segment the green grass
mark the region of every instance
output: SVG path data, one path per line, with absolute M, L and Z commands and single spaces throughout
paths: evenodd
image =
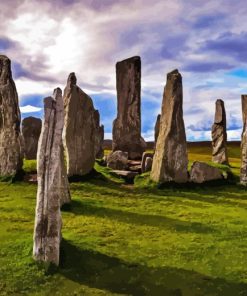
M 110 176 L 109 169 L 103 168 L 96 164 L 96 170 L 100 172 L 95 178 L 71 184 L 72 202 L 71 206 L 63 211 L 63 240 L 61 246 L 61 264 L 57 270 L 47 270 L 32 260 L 32 244 L 36 191 L 36 185 L 20 182 L 12 184 L 0 183 L 0 295 L 105 295 L 204 296 L 213 295 L 228 296 L 247 295 L 247 193 L 243 187 L 233 184 L 196 185 L 192 187 L 173 187 L 158 189 L 151 181 L 148 188 L 141 188 L 124 184 L 121 180 Z M 190 160 L 210 161 L 210 155 L 195 148 L 188 152 Z M 238 174 L 240 161 L 234 148 L 230 159 L 234 173 Z M 27 161 L 25 169 L 27 170 L 34 165 Z M 143 177 L 142 181 L 148 179 Z

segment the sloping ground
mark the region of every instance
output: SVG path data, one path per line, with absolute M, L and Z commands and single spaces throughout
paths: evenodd
M 32 238 L 36 192 L 36 185 L 21 182 L 13 184 L 0 183 L 0 295 L 107 295 L 202 296 L 213 295 L 228 296 L 247 295 L 247 194 L 244 188 L 234 184 L 208 185 L 189 187 L 173 187 L 162 189 L 151 188 L 147 189 L 126 185 L 120 180 L 110 177 L 109 170 L 96 165 L 96 169 L 101 173 L 94 178 L 78 183 L 71 184 L 72 197 L 73 201 L 71 207 L 63 210 L 63 237 L 61 255 L 61 265 L 58 270 L 37 265 L 32 259 Z M 189 150 L 190 160 L 211 160 L 209 153 L 196 147 Z M 239 148 L 235 146 L 230 153 L 231 164 L 235 173 L 239 172 L 240 159 L 238 158 Z M 26 162 L 25 169 L 32 171 L 31 164 Z

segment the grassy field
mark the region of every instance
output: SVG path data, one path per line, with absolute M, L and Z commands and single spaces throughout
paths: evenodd
M 61 247 L 61 263 L 59 269 L 47 268 L 32 261 L 32 240 L 36 193 L 36 185 L 18 181 L 14 184 L 0 183 L 0 295 L 107 295 L 202 296 L 214 295 L 227 296 L 247 295 L 247 194 L 244 188 L 236 184 L 220 184 L 173 187 L 158 189 L 153 187 L 145 188 L 140 179 L 136 186 L 128 185 L 109 175 L 109 170 L 96 165 L 96 170 L 100 172 L 95 178 L 71 184 L 72 200 L 71 206 L 63 209 L 63 239 Z M 195 160 L 210 161 L 210 148 L 191 147 L 189 151 L 190 161 Z M 239 174 L 239 148 L 234 146 L 229 149 L 230 162 L 235 175 Z M 26 171 L 32 171 L 35 164 L 26 162 L 24 167 Z

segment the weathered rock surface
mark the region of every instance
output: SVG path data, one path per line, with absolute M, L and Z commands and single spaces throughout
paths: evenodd
M 12 78 L 11 66 L 11 62 L 5 55 L 0 55 L 0 161 L 0 176 L 14 176 L 22 167 L 22 160 L 21 141 L 20 125 L 21 119 L 19 105 L 18 100 L 18 96 L 15 84 Z
M 175 70 L 167 74 L 167 82 L 164 91 L 162 106 L 162 110 L 160 122 L 160 129 L 153 161 L 151 173 L 151 178 L 153 181 L 161 183 L 173 181 L 180 183 L 188 182 L 188 174 L 187 170 L 188 162 L 186 138 L 183 116 L 183 100 L 182 77 L 178 70 Z
M 212 161 L 216 163 L 223 164 L 228 164 L 227 146 L 227 142 L 226 121 L 226 115 L 225 111 L 224 102 L 223 100 L 217 100 L 216 102 L 216 106 L 214 123 L 212 126 Z
M 153 158 L 149 157 L 147 157 L 145 161 L 145 172 L 151 171 L 152 167 Z
M 241 160 L 240 179 L 240 183 L 246 186 L 247 184 L 247 95 L 242 95 L 242 110 L 243 126 L 243 130 L 241 138 Z
M 27 159 L 36 159 L 37 157 L 37 152 L 38 142 L 41 131 L 42 124 L 42 120 L 39 118 L 31 117 L 27 117 L 22 120 L 22 133 L 24 145 L 23 150 L 24 148 L 24 157 Z
M 117 117 L 113 123 L 113 135 L 112 150 L 115 151 L 120 150 L 128 153 L 130 159 L 141 159 L 142 155 L 146 148 L 146 144 L 144 140 L 141 136 L 141 108 L 140 110 L 141 99 L 140 95 L 141 89 L 141 62 L 140 57 L 133 57 L 117 63 L 116 66 L 117 92 L 117 100 L 118 104 L 117 111 Z
M 115 170 L 126 170 L 128 167 L 128 154 L 127 152 L 119 151 L 115 151 L 111 153 L 110 153 L 107 158 L 107 166 Z
M 201 183 L 209 181 L 218 180 L 220 180 L 224 178 L 219 169 L 202 162 L 196 161 L 192 164 L 191 168 L 190 177 L 190 181 L 194 182 L 195 183 Z
M 154 132 L 155 139 L 154 140 L 154 149 L 155 149 L 159 133 L 160 127 L 160 120 L 161 114 L 158 114 L 155 125 Z
M 146 159 L 149 158 L 153 159 L 153 155 L 155 154 L 148 152 L 144 152 L 142 156 L 141 167 L 141 172 L 144 173 L 151 170 L 151 168 L 149 168 L 150 163 L 150 159 L 149 161 L 149 164 L 146 163 Z M 148 167 L 145 166 L 149 165 L 148 166 Z
M 110 173 L 113 175 L 124 179 L 129 182 L 134 180 L 134 179 L 138 174 L 138 172 L 129 171 L 123 170 L 114 170 Z
M 92 99 L 76 85 L 77 81 L 74 73 L 71 73 L 68 78 L 67 84 L 64 93 L 65 118 L 64 133 L 63 137 L 67 164 L 67 172 L 69 177 L 74 176 L 80 176 L 88 174 L 93 169 L 95 161 L 95 125 L 94 118 L 95 110 L 93 104 Z
M 104 151 L 103 147 L 104 141 L 104 125 L 100 125 L 100 115 L 98 110 L 95 110 L 94 114 L 95 128 L 95 156 L 98 160 L 100 157 L 100 159 L 104 157 Z
M 67 183 L 65 183 L 64 168 L 62 142 L 62 134 L 64 122 L 64 110 L 63 106 L 62 93 L 60 89 L 56 89 L 54 93 L 54 97 L 48 97 L 44 99 L 44 120 L 38 146 L 37 161 L 37 173 L 38 185 L 36 209 L 33 253 L 34 259 L 38 261 L 42 261 L 50 263 L 59 264 L 60 247 L 62 222 L 60 209 L 61 199 L 67 194 L 63 192 L 67 187 Z

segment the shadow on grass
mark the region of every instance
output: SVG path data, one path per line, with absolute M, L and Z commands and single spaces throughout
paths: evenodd
M 193 296 L 218 295 L 231 296 L 246 295 L 247 291 L 247 285 L 242 283 L 229 282 L 224 279 L 218 278 L 212 278 L 196 272 L 171 267 L 157 268 L 148 267 L 144 265 L 134 264 L 129 264 L 117 258 L 108 256 L 101 253 L 89 250 L 85 250 L 73 245 L 70 241 L 62 240 L 61 247 L 61 259 L 59 271 L 65 277 L 75 282 L 95 288 L 108 290 L 113 293 L 121 293 L 136 296 L 154 295 L 155 296 L 177 296 L 188 295 Z
M 150 226 L 155 227 L 169 228 L 176 231 L 181 232 L 207 233 L 211 233 L 217 231 L 213 228 L 198 222 L 189 222 L 170 218 L 165 216 L 155 215 L 151 215 L 136 213 L 103 207 L 99 207 L 87 202 L 83 202 L 73 200 L 69 209 L 68 210 L 77 215 L 90 216 L 94 216 L 111 219 L 115 221 L 119 221 L 125 223 L 134 224 L 143 226 L 146 225 Z

